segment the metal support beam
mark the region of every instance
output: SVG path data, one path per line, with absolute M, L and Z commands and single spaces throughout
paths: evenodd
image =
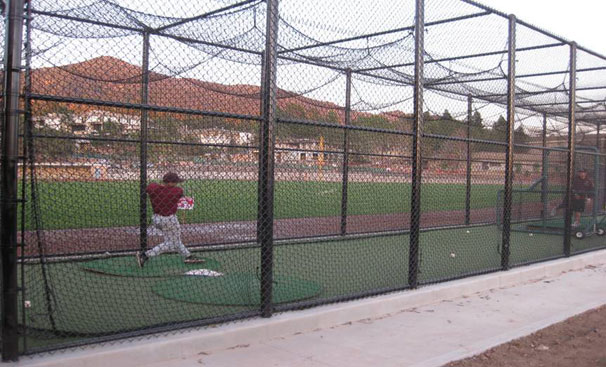
M 465 224 L 468 225 L 470 224 L 471 198 L 471 137 L 471 126 L 472 112 L 473 100 L 472 95 L 468 96 L 467 115 L 467 131 L 466 154 L 466 185 L 465 208 Z
M 419 243 L 421 211 L 421 189 L 422 167 L 421 144 L 422 144 L 423 114 L 424 44 L 424 34 L 425 30 L 424 21 L 424 0 L 416 0 L 415 29 L 415 61 L 414 84 L 414 115 L 412 145 L 412 169 L 411 190 L 410 237 L 408 278 L 409 286 L 415 289 L 418 285 L 419 262 Z
M 191 22 L 202 19 L 225 12 L 225 11 L 230 10 L 244 6 L 254 2 L 258 2 L 261 0 L 246 0 L 239 3 L 234 4 L 202 14 L 193 17 L 182 19 L 173 23 L 160 27 L 154 29 L 154 32 L 160 32 L 165 30 L 171 28 Z
M 347 217 L 348 187 L 349 157 L 349 129 L 344 129 L 343 158 L 342 185 L 341 214 L 341 234 L 346 235 Z M 351 126 L 351 71 L 349 68 L 346 72 L 346 81 L 345 122 L 345 126 Z
M 519 24 L 529 28 L 546 36 L 553 38 L 567 44 L 568 41 L 558 36 L 552 34 L 544 30 L 526 22 L 517 20 Z M 482 9 L 489 11 L 504 18 L 511 17 L 506 14 L 480 3 L 473 0 L 461 0 L 461 1 Z
M 326 42 L 303 46 L 291 49 L 283 50 L 279 52 L 280 55 L 288 53 L 310 49 L 318 47 L 333 45 L 348 42 L 375 37 L 382 36 L 395 33 L 411 31 L 415 30 L 415 25 L 411 26 L 399 28 L 373 33 Z M 444 19 L 437 21 L 425 23 L 425 27 L 430 27 L 430 26 L 448 23 L 490 15 L 491 13 L 487 11 L 482 11 L 484 12 L 475 13 L 452 18 Z
M 569 121 L 568 126 L 568 141 L 567 164 L 567 179 L 565 200 L 566 204 L 564 227 L 564 244 L 563 249 L 565 256 L 570 256 L 571 252 L 571 230 L 572 208 L 572 191 L 574 176 L 575 137 L 576 124 L 575 120 L 576 102 L 576 61 L 577 45 L 573 41 L 570 45 L 570 62 L 569 85 L 569 113 L 568 117 Z
M 433 59 L 425 61 L 426 64 L 466 59 L 489 56 L 502 55 L 508 52 L 507 50 L 496 50 L 498 51 L 487 52 L 450 57 L 443 58 L 437 59 Z M 359 69 L 354 70 L 354 72 L 365 72 L 377 70 L 381 70 L 400 67 L 414 66 L 414 63 L 406 63 L 402 64 L 387 65 L 378 67 Z M 516 52 L 530 51 L 547 48 L 564 46 L 566 43 L 553 43 L 549 44 L 525 47 L 517 49 Z M 429 86 L 430 84 L 426 85 Z
M 550 102 L 552 103 L 548 103 L 526 104 L 519 104 L 518 107 L 520 108 L 531 109 L 535 107 L 548 106 L 564 105 L 568 105 L 570 103 L 568 102 Z M 576 101 L 577 105 L 586 104 L 596 104 L 603 103 L 603 101 L 597 100 L 585 100 L 581 101 Z M 566 118 L 567 116 L 567 110 L 566 112 Z M 595 111 L 591 111 L 590 113 L 594 112 Z M 606 110 L 604 111 L 601 112 L 606 112 Z
M 489 77 L 474 79 L 457 80 L 439 81 L 438 82 L 426 83 L 426 86 L 431 85 L 431 86 L 442 85 L 459 84 L 479 82 L 493 81 L 502 80 L 506 80 L 506 77 L 502 76 L 498 76 L 494 77 Z M 560 75 L 568 74 L 570 72 L 567 70 L 562 70 L 558 71 L 544 72 L 538 73 L 534 73 L 522 74 L 516 75 L 516 79 L 529 78 L 539 77 L 543 76 Z M 606 70 L 606 67 L 593 67 L 591 68 L 578 69 L 576 73 L 585 72 L 589 72 Z
M 600 143 L 600 134 L 601 122 L 598 122 L 596 128 L 596 147 L 599 153 L 601 152 Z
M 543 205 L 541 217 L 544 222 L 548 214 L 548 200 L 547 196 L 548 188 L 548 157 L 549 151 L 543 148 L 542 155 L 541 176 L 542 180 L 541 183 L 541 202 Z M 546 149 L 547 143 L 547 115 L 543 113 L 542 136 L 542 147 Z
M 146 192 L 147 182 L 147 167 L 148 161 L 147 156 L 148 134 L 148 109 L 141 109 L 140 138 L 140 213 L 140 249 L 143 251 L 147 249 L 147 196 Z M 146 106 L 148 102 L 149 86 L 149 60 L 150 34 L 146 32 L 143 36 L 142 69 L 141 104 Z
M 601 158 L 599 168 L 600 169 L 599 184 L 596 184 L 596 186 L 599 186 L 599 195 L 601 196 L 601 200 L 593 204 L 598 205 L 598 209 L 599 211 L 604 209 L 606 205 L 606 159 Z M 601 122 L 598 122 L 597 129 L 597 145 L 598 159 L 602 152 L 602 145 L 603 147 L 601 132 Z
M 18 171 L 19 143 L 18 139 L 19 121 L 20 78 L 24 12 L 24 0 L 12 0 L 7 2 L 7 15 L 5 19 L 4 76 L 2 134 L 0 200 L 0 216 L 1 220 L 0 231 L 0 247 L 2 271 L 2 286 L 1 311 L 2 323 L 1 352 L 3 361 L 18 361 L 19 349 L 19 331 L 17 247 L 17 214 Z
M 507 145 L 506 150 L 504 198 L 503 213 L 502 245 L 501 252 L 501 266 L 503 270 L 509 269 L 511 217 L 512 197 L 513 161 L 514 139 L 515 105 L 515 67 L 516 51 L 515 47 L 516 43 L 516 18 L 513 14 L 509 16 L 508 69 L 508 82 L 507 105 Z
M 532 96 L 544 94 L 555 93 L 563 94 L 567 91 L 563 89 L 550 89 L 552 90 L 547 90 L 528 92 L 520 92 L 516 94 L 520 97 Z M 606 89 L 606 86 L 597 86 L 593 87 L 587 87 L 577 88 L 577 91 L 581 91 L 600 90 Z M 485 94 L 481 97 L 488 98 L 503 97 L 505 94 Z
M 257 241 L 261 249 L 261 285 L 260 289 L 261 303 L 261 312 L 263 317 L 271 317 L 273 310 L 272 298 L 273 290 L 273 260 L 274 190 L 274 160 L 277 93 L 276 79 L 277 71 L 277 44 L 279 13 L 278 8 L 280 0 L 266 0 L 267 10 L 265 50 L 262 65 L 262 97 L 261 105 L 262 121 L 260 125 L 259 144 L 258 208 L 257 221 Z
M 31 97 L 32 87 L 32 71 L 31 67 L 32 51 L 31 43 L 32 23 L 31 11 L 32 6 L 31 1 L 25 4 L 26 8 L 25 29 L 25 42 L 24 46 L 25 52 L 24 95 L 24 112 L 25 110 L 23 131 L 21 191 L 21 198 L 27 198 L 27 184 L 28 172 L 27 165 L 30 164 L 31 195 L 29 199 L 31 200 L 34 214 L 37 210 L 36 206 L 37 202 L 35 187 L 35 182 L 33 142 L 32 131 L 34 127 L 32 119 L 32 101 Z M 30 316 L 25 306 L 25 300 L 28 299 L 25 270 L 25 266 L 20 266 L 21 307 L 22 353 L 27 353 L 28 347 L 27 322 Z M 21 221 L 20 232 L 21 253 L 20 260 L 21 264 L 25 264 L 25 255 L 27 212 L 27 207 L 24 203 L 21 207 Z M 56 325 L 52 311 L 48 292 L 46 292 L 47 310 L 49 313 L 49 320 L 51 324 L 51 328 L 55 329 Z M 41 269 L 45 284 L 47 278 L 46 267 L 42 264 Z M 40 229 L 37 228 L 37 235 Z

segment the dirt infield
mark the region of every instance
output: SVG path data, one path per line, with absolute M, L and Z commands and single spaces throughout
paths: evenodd
M 134 250 L 139 248 L 139 227 L 116 227 L 54 230 L 44 230 L 40 232 L 47 255 L 72 254 Z M 237 243 L 254 241 L 256 237 L 257 221 L 188 224 L 182 224 L 182 240 L 187 245 L 206 245 L 224 243 Z M 341 217 L 313 217 L 306 218 L 276 219 L 274 227 L 274 235 L 276 239 L 286 239 L 337 235 L 341 234 Z M 405 230 L 410 228 L 410 213 L 398 213 L 396 214 L 358 215 L 347 217 L 347 234 L 353 234 L 373 232 Z M 453 211 L 434 211 L 421 214 L 421 228 L 427 228 L 443 226 L 464 225 L 465 213 L 462 209 Z M 493 223 L 497 220 L 495 208 L 473 209 L 470 213 L 470 223 Z M 25 233 L 26 255 L 38 255 L 37 236 L 36 231 L 29 231 Z M 161 235 L 150 228 L 148 232 L 148 246 L 154 246 L 162 241 Z M 535 209 L 536 203 L 528 204 L 528 209 Z
M 606 367 L 606 306 L 602 306 L 541 330 L 533 334 L 496 347 L 476 356 L 447 364 L 447 367 L 537 367 L 543 366 L 556 367 L 585 366 Z

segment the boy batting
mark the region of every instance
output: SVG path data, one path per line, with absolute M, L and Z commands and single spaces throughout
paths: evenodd
M 179 252 L 183 258 L 185 263 L 203 263 L 204 260 L 193 257 L 189 250 L 184 246 L 181 240 L 181 236 L 180 225 L 176 214 L 179 200 L 184 196 L 183 189 L 177 185 L 183 181 L 175 172 L 168 172 L 163 177 L 163 184 L 152 183 L 147 186 L 146 191 L 151 201 L 153 212 L 152 221 L 153 225 L 161 231 L 164 238 L 164 242 L 147 251 L 141 251 L 136 254 L 136 257 L 139 267 L 143 267 L 146 261 L 151 257 L 157 256 L 163 253 L 171 251 Z

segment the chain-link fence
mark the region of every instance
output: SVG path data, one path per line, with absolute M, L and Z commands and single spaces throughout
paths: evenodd
M 209 325 L 369 296 L 604 248 L 606 159 L 602 147 L 606 58 L 526 23 L 468 0 L 424 0 L 359 2 L 227 0 L 166 2 L 109 0 L 17 1 L 5 7 L 2 33 L 17 32 L 15 37 L 3 37 L 2 221 L 3 358 L 188 327 Z

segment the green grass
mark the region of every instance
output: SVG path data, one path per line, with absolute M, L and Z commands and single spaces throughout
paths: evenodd
M 139 187 L 137 182 L 41 182 L 38 186 L 39 199 L 43 229 L 53 229 L 134 226 L 139 224 Z M 199 223 L 255 220 L 257 212 L 257 183 L 252 181 L 208 180 L 190 180 L 183 184 L 186 195 L 196 197 L 195 209 L 186 213 L 188 223 Z M 275 185 L 275 215 L 276 219 L 287 218 L 338 216 L 341 212 L 341 184 L 336 182 L 287 182 L 277 181 Z M 410 209 L 410 184 L 400 183 L 366 183 L 350 182 L 348 188 L 348 215 L 403 213 Z M 462 210 L 465 206 L 465 186 L 461 184 L 424 184 L 422 188 L 422 211 L 435 211 Z M 471 205 L 472 209 L 495 207 L 497 191 L 503 187 L 499 185 L 473 185 L 471 192 Z M 32 216 L 29 211 L 26 215 L 26 228 L 33 229 Z M 151 207 L 147 211 L 151 216 Z
M 152 290 L 163 278 L 110 276 L 83 270 L 84 262 L 75 261 L 66 263 L 49 263 L 48 272 L 55 303 L 53 316 L 59 330 L 83 334 L 109 334 L 145 328 L 162 324 L 204 319 L 258 309 L 258 305 L 240 306 L 222 306 L 213 303 L 211 299 L 225 297 L 228 292 L 240 292 L 239 289 L 199 286 L 198 291 L 203 293 L 199 303 L 182 302 L 161 297 Z M 274 259 L 275 263 L 274 274 L 278 277 L 293 277 L 320 285 L 321 291 L 314 299 L 325 299 L 338 296 L 346 296 L 383 288 L 406 287 L 408 280 L 409 235 L 399 235 L 337 241 L 317 242 L 276 246 Z M 462 276 L 475 272 L 499 270 L 502 258 L 498 250 L 502 233 L 494 226 L 424 231 L 420 237 L 420 267 L 419 280 L 424 283 Z M 563 236 L 511 232 L 511 265 L 563 255 Z M 42 330 L 50 328 L 46 304 L 41 265 L 25 265 L 25 271 L 28 299 L 33 307 L 27 311 L 26 318 L 28 326 Z M 221 264 L 218 270 L 226 274 L 248 274 L 252 277 L 257 276 L 260 263 L 260 253 L 258 248 L 235 249 L 203 252 L 203 256 L 213 258 Z M 47 333 L 33 332 L 27 340 L 31 348 L 44 348 L 87 339 L 90 335 L 57 336 Z M 583 240 L 572 239 L 573 252 L 605 246 L 603 237 L 592 236 Z M 251 289 L 244 289 L 247 294 L 258 291 L 258 282 L 250 282 Z M 124 266 L 136 266 L 134 257 L 124 258 Z M 242 287 L 242 282 L 232 286 L 228 281 L 224 287 Z M 204 298 L 211 300 L 203 303 Z

